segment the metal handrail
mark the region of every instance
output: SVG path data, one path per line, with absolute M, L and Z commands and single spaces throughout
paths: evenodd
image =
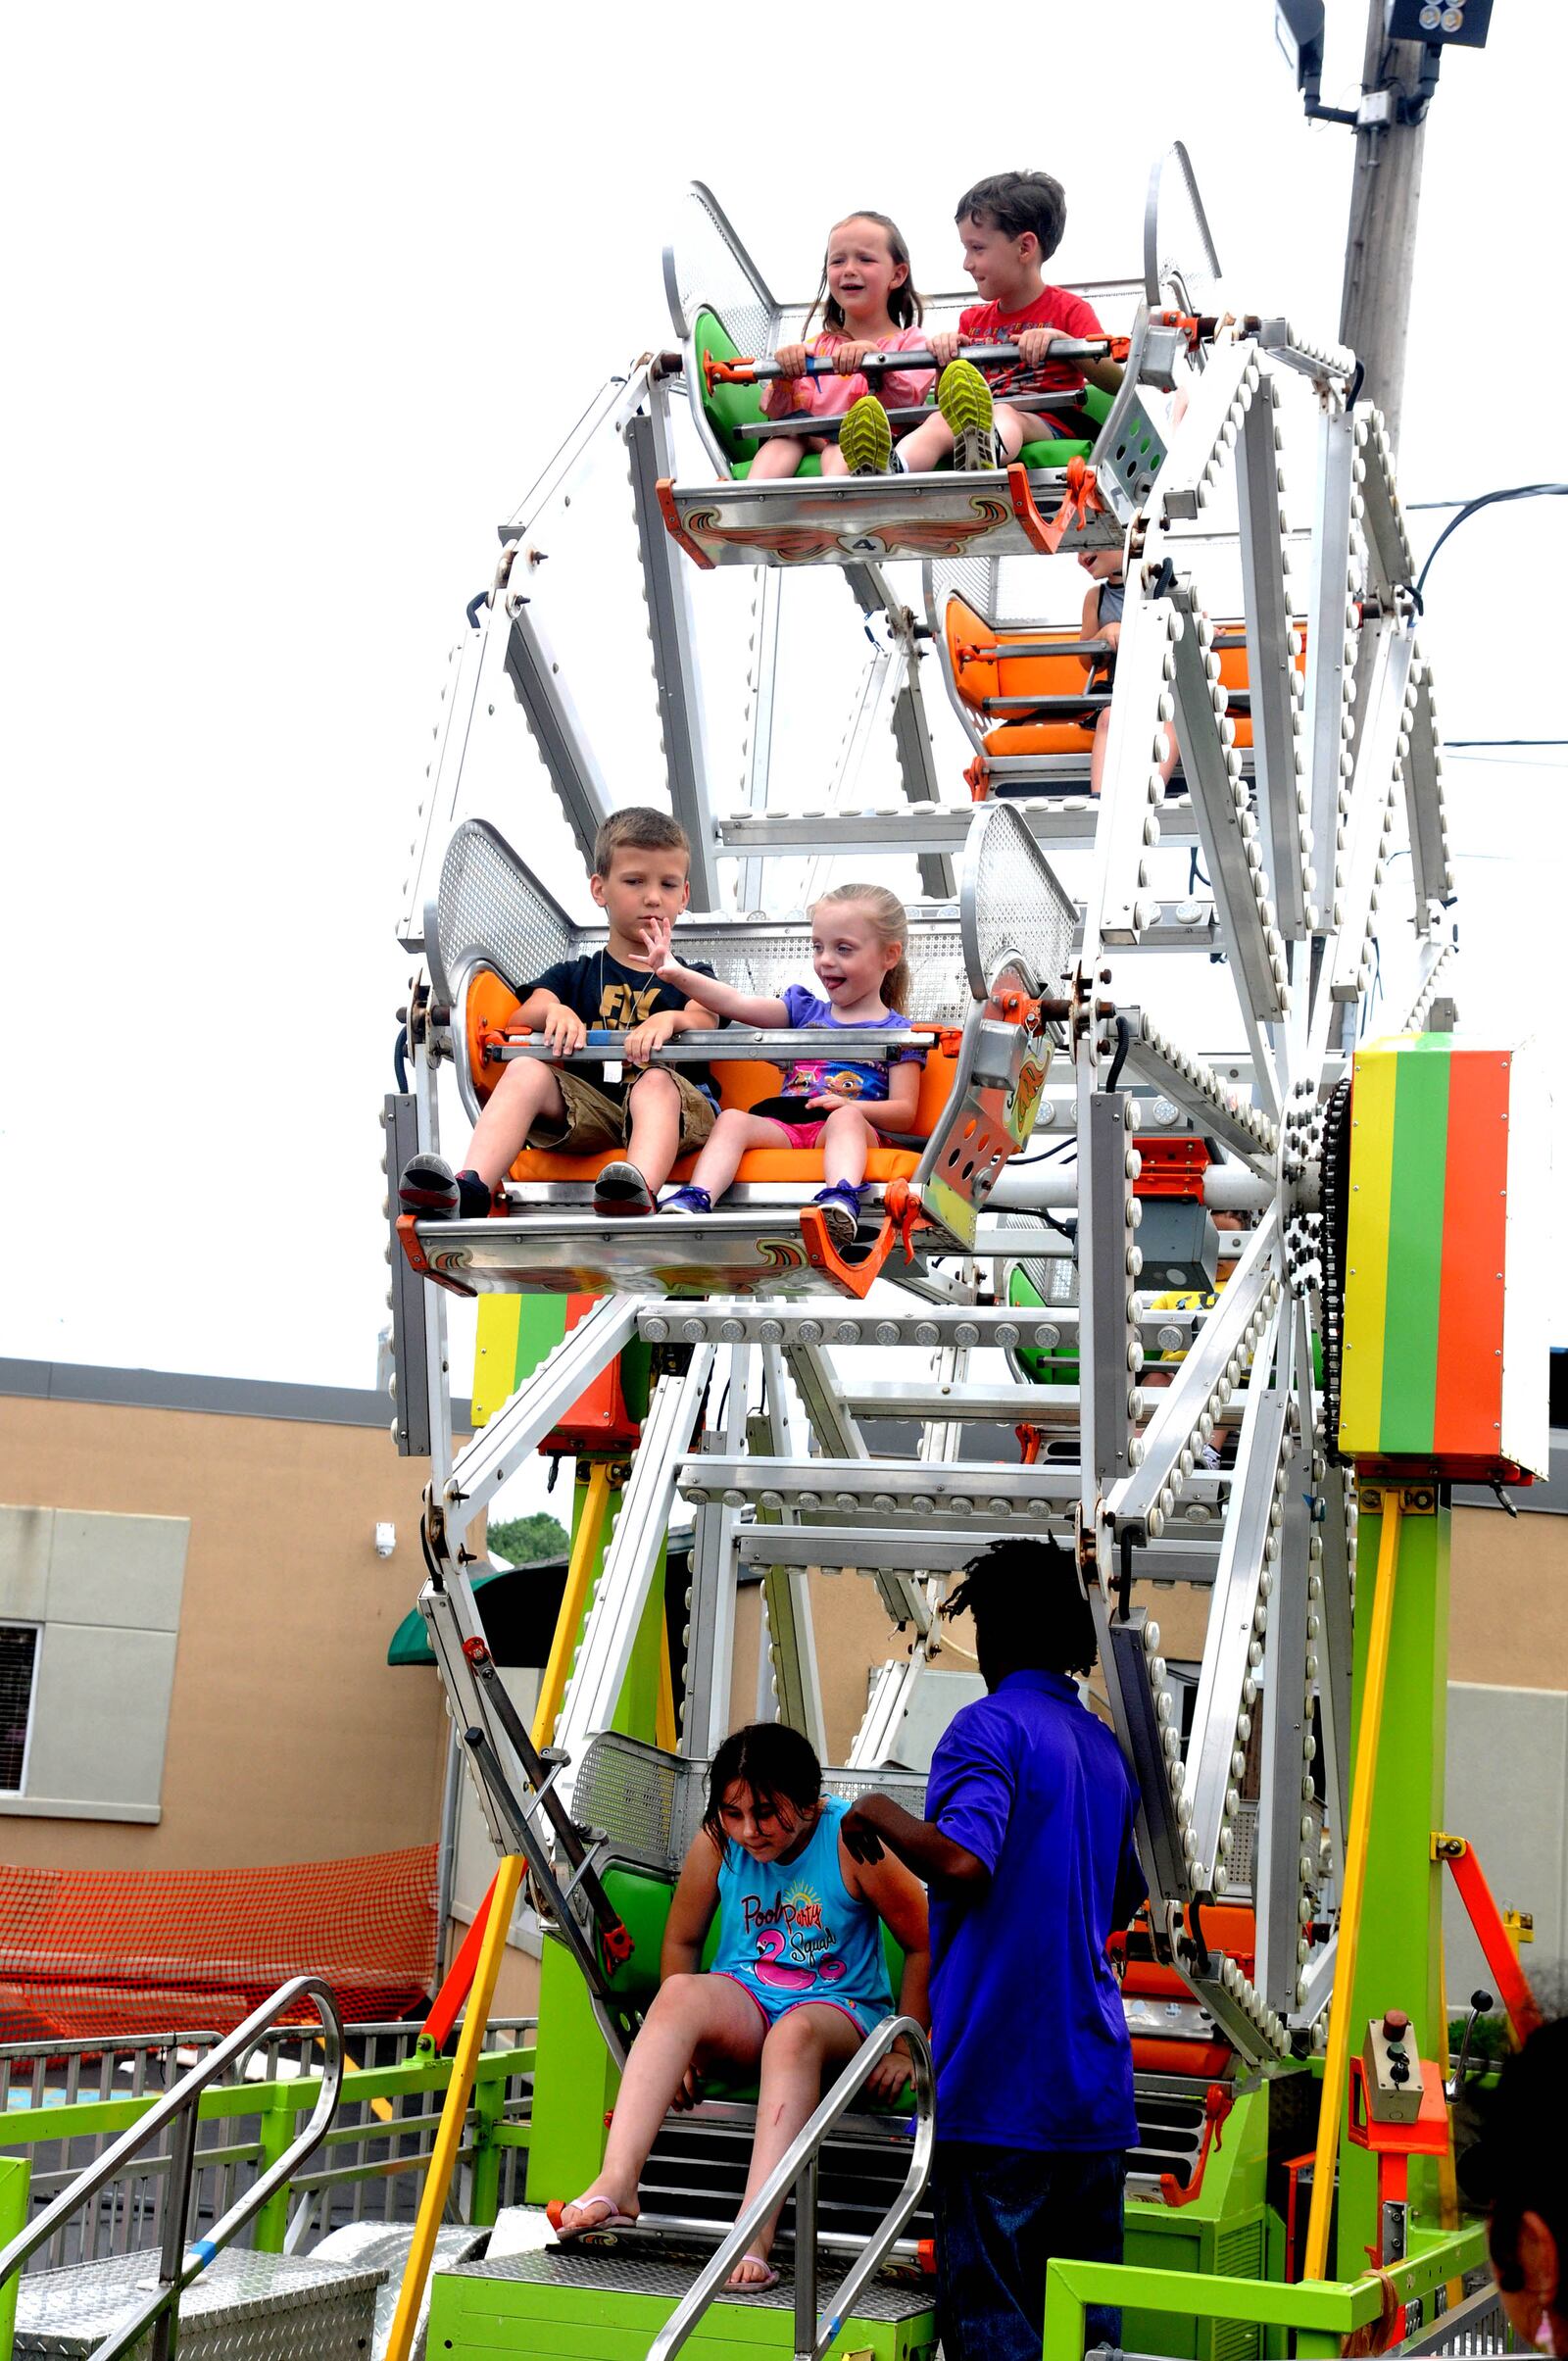
M 173 2124 L 158 2283 L 150 2295 L 96 2348 L 95 2361 L 118 2361 L 152 2325 L 151 2361 L 173 2361 L 178 2338 L 178 2301 L 182 2292 L 319 2143 L 336 2114 L 344 2079 L 344 2030 L 332 1992 L 318 1977 L 299 1976 L 285 1983 L 130 2127 L 0 2253 L 0 2287 L 152 2137 Z M 291 2008 L 307 1995 L 317 2003 L 324 2048 L 321 2091 L 310 2120 L 290 2147 L 236 2201 L 205 2237 L 185 2244 L 198 2127 L 197 2104 L 201 2092 Z
M 926 2033 L 911 2017 L 889 2015 L 872 2032 L 737 2222 L 649 2349 L 648 2361 L 672 2361 L 717 2294 L 759 2231 L 794 2188 L 795 2195 L 795 2361 L 822 2361 L 861 2289 L 880 2265 L 916 2206 L 929 2175 L 934 2141 L 934 2067 Z M 916 2121 L 909 2166 L 902 2189 L 877 2230 L 835 2291 L 833 2314 L 823 2326 L 817 2312 L 816 2235 L 819 2152 L 826 2136 L 866 2083 L 872 2071 L 901 2037 L 908 2046 Z

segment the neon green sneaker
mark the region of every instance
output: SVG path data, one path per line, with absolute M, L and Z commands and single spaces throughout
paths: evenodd
M 1000 465 L 997 441 L 993 426 L 993 399 L 988 381 L 973 365 L 960 359 L 953 361 L 942 372 L 937 393 L 938 408 L 955 436 L 954 467 L 968 470 L 993 470 Z
M 839 448 L 849 473 L 856 475 L 883 474 L 890 471 L 892 457 L 892 435 L 887 414 L 880 402 L 868 395 L 858 400 L 845 415 L 839 438 Z

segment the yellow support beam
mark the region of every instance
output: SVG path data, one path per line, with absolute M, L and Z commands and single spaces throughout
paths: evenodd
M 1328 2279 L 1328 2253 L 1341 2123 L 1346 2110 L 1349 2059 L 1353 2033 L 1352 2010 L 1370 1828 L 1391 1640 L 1401 1511 L 1401 1495 L 1391 1485 L 1384 1497 L 1381 1544 L 1353 1770 L 1328 2044 L 1323 2078 L 1303 2272 L 1306 2282 Z
M 499 1864 L 484 1938 L 460 2035 L 450 2081 L 424 2183 L 412 2244 L 408 2256 L 386 2350 L 386 2361 L 409 2361 L 420 2306 L 449 2188 L 461 2145 L 469 2097 L 524 1868 L 521 1855 L 509 1855 Z
M 551 1745 L 586 1606 L 606 1522 L 612 1487 L 612 1467 L 608 1461 L 595 1461 L 591 1467 L 585 1499 L 570 1551 L 565 1587 L 531 1732 L 534 1746 L 539 1749 Z

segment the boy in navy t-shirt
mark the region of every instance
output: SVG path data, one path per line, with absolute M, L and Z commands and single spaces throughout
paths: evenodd
M 932 1757 L 924 1822 L 882 1795 L 863 1796 L 844 1822 L 845 1845 L 867 1859 L 883 1845 L 928 1881 L 931 1898 L 933 2045 L 937 2070 L 934 2191 L 943 2349 L 949 2361 L 1039 2361 L 1049 2259 L 1121 2260 L 1124 2153 L 1137 2140 L 1130 2041 L 1105 1943 L 1134 1916 L 1147 1892 L 1134 1845 L 1136 1792 L 1113 1734 L 1080 1703 L 1073 1674 L 1088 1671 L 1097 1653 L 1093 1618 L 1070 1557 L 1054 1544 L 1004 1541 L 974 1561 L 944 1611 L 972 1610 L 986 1696 L 957 1712 Z M 1118 2339 L 1118 2315 L 1096 2306 L 1086 2318 L 1089 2343 Z
M 494 1190 L 525 1145 L 585 1156 L 625 1145 L 626 1155 L 605 1164 L 595 1180 L 594 1210 L 607 1216 L 649 1212 L 677 1156 L 701 1148 L 715 1120 L 716 1092 L 707 1063 L 652 1068 L 646 1061 L 676 1033 L 713 1028 L 719 1019 L 649 971 L 642 932 L 653 919 L 672 920 L 689 903 L 690 841 L 675 820 L 655 809 L 631 807 L 612 812 L 597 832 L 590 891 L 610 920 L 606 948 L 555 965 L 525 987 L 514 1022 L 539 1033 L 562 1059 L 583 1047 L 589 1028 L 624 1031 L 625 1076 L 612 1082 L 600 1064 L 556 1064 L 533 1058 L 509 1060 L 479 1118 L 464 1165 L 456 1174 L 437 1156 L 418 1155 L 404 1168 L 399 1193 L 402 1209 L 426 1218 L 479 1218 L 490 1212 Z

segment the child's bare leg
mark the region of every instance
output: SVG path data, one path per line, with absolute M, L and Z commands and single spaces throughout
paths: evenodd
M 868 1153 L 876 1138 L 867 1119 L 856 1108 L 838 1107 L 827 1117 L 821 1137 L 825 1187 L 846 1182 L 858 1188 L 864 1180 Z
M 955 439 L 953 431 L 938 412 L 933 411 L 932 415 L 900 440 L 897 446 L 899 457 L 906 472 L 923 472 L 935 468 L 943 458 L 951 454 Z
M 541 1116 L 560 1123 L 565 1119 L 564 1103 L 552 1067 L 543 1060 L 525 1058 L 509 1061 L 476 1123 L 464 1168 L 473 1170 L 492 1190 L 526 1144 L 534 1124 Z
M 750 1147 L 787 1147 L 788 1139 L 783 1127 L 774 1121 L 728 1108 L 720 1113 L 700 1155 L 693 1176 L 693 1185 L 703 1188 L 715 1203 L 733 1183 L 741 1158 Z
M 1091 793 L 1098 797 L 1101 793 L 1110 723 L 1110 709 L 1106 708 L 1100 714 L 1097 721 L 1091 761 Z M 1161 780 L 1168 783 L 1174 768 L 1177 749 L 1174 730 L 1169 723 L 1163 725 L 1167 751 L 1157 766 Z
M 1016 458 L 1024 443 L 1033 433 L 1038 435 L 1038 419 L 1030 414 L 1022 413 L 1005 404 L 1001 404 L 994 411 L 993 429 L 997 437 L 1000 461 L 1006 462 Z
M 933 413 L 899 443 L 898 452 L 906 472 L 929 471 L 954 451 L 955 434 L 940 413 Z M 995 411 L 992 427 L 998 438 L 999 458 L 1004 461 L 1015 459 L 1030 430 L 1025 415 L 1004 404 Z
M 673 1075 L 665 1069 L 650 1068 L 631 1084 L 627 1097 L 630 1123 L 626 1156 L 656 1194 L 667 1178 L 678 1152 L 681 1112 L 679 1088 Z
M 794 476 L 807 451 L 822 452 L 825 472 L 829 447 L 821 437 L 790 435 L 765 438 L 757 445 L 747 481 L 788 478 Z
M 560 2228 L 568 2233 L 591 2226 L 595 2217 L 585 2204 L 587 2195 L 610 2198 L 617 2212 L 634 2217 L 638 2210 L 638 2182 L 646 2158 L 690 2066 L 721 2063 L 749 2068 L 762 2052 L 764 2027 L 757 2005 L 739 1986 L 724 1976 L 698 1973 L 669 1976 L 660 1988 L 630 2052 L 615 2102 L 603 2166 L 583 2200 L 564 2207 Z
M 1099 714 L 1096 724 L 1091 762 L 1091 793 L 1097 797 L 1101 794 L 1110 723 L 1110 713 L 1108 707 Z
M 861 2045 L 862 2037 L 854 2020 L 835 2007 L 806 2001 L 792 2008 L 770 2028 L 762 2044 L 756 2133 L 743 2208 L 750 2204 L 811 2115 L 820 2099 L 825 2070 L 842 2068 Z M 781 2206 L 750 2243 L 749 2252 L 766 2257 L 776 2233 Z M 742 2259 L 728 2284 L 738 2287 L 757 2284 L 763 2275 Z

